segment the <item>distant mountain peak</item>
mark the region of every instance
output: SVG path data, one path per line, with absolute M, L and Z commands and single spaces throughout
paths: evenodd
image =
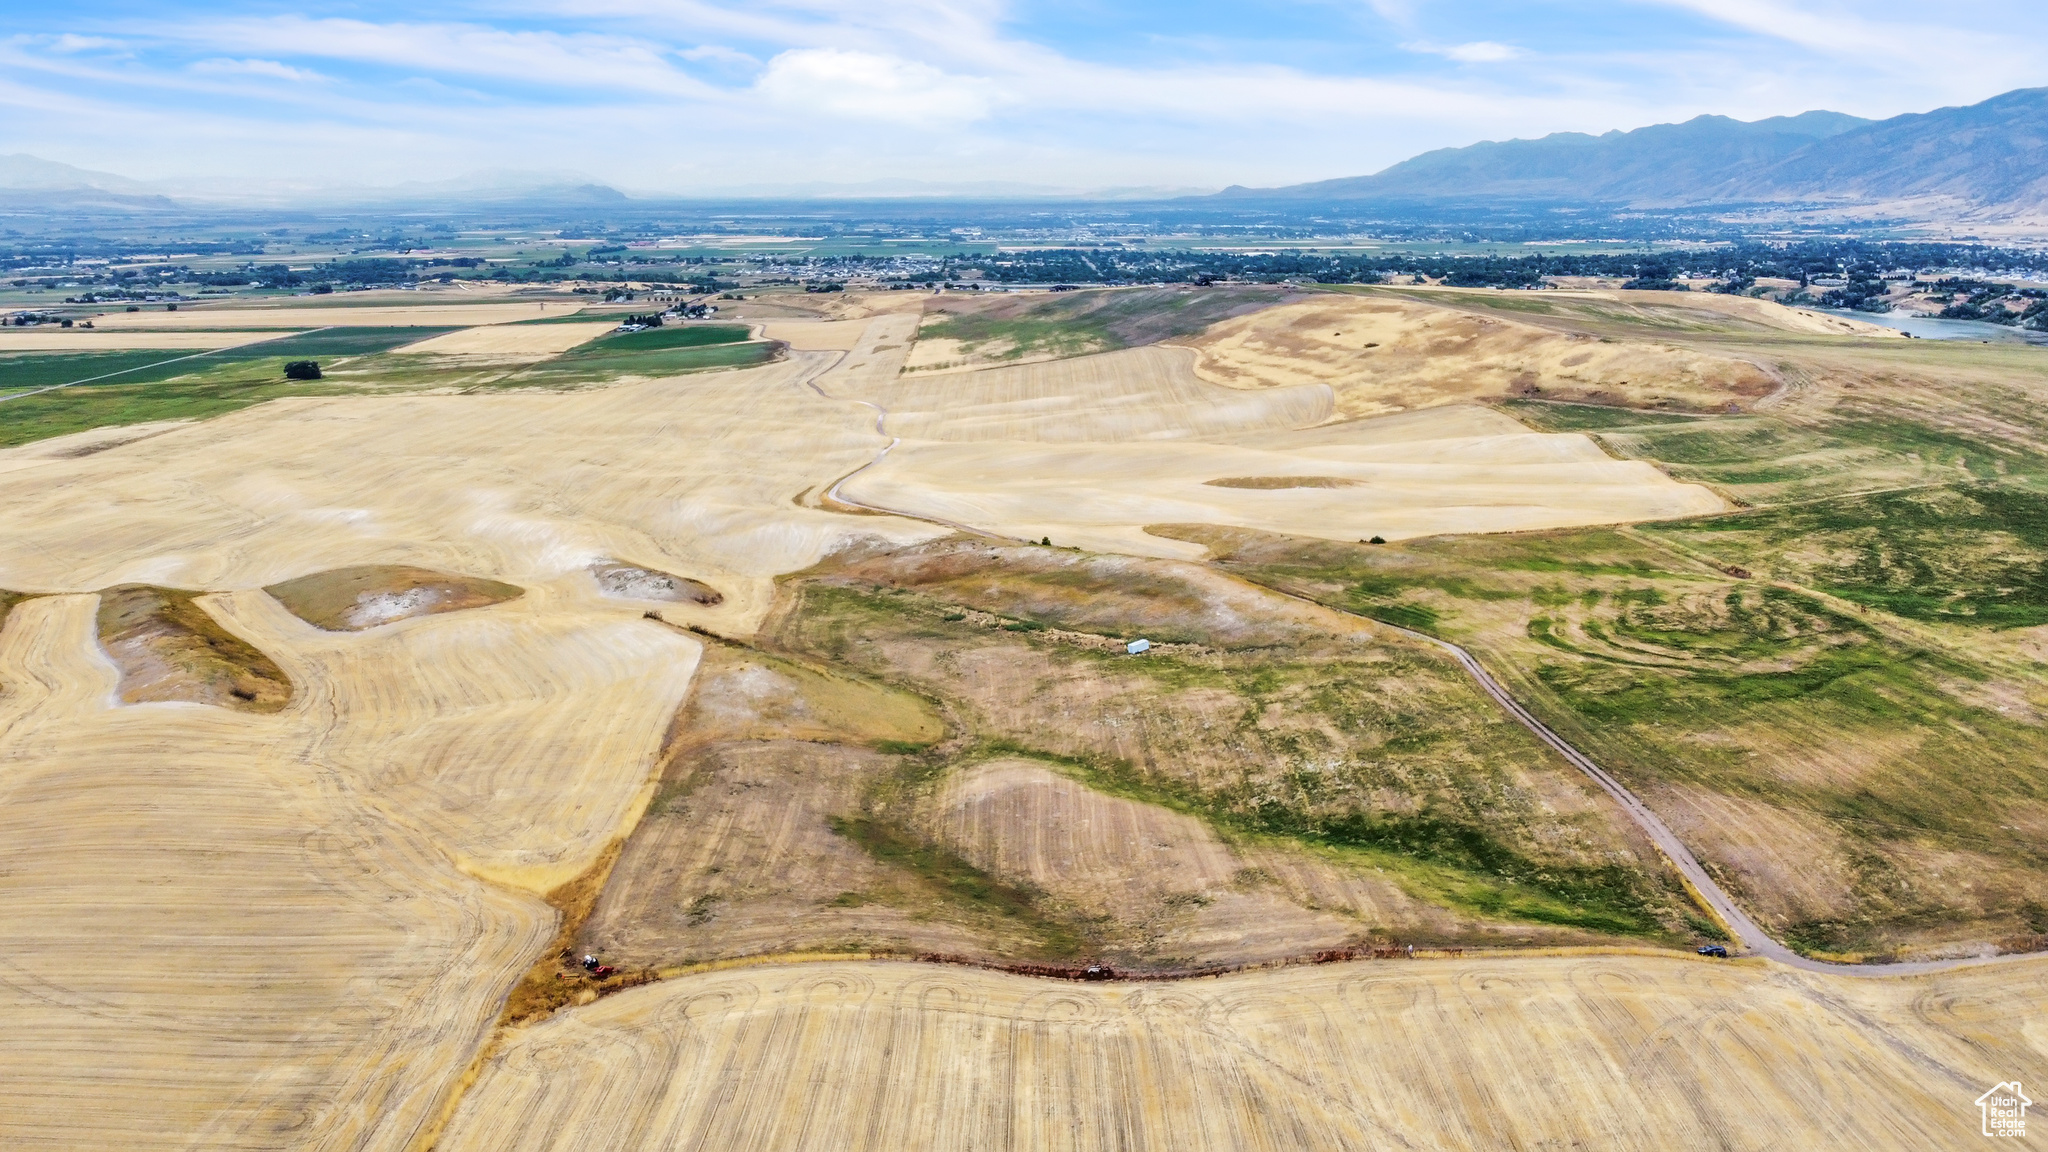
M 151 193 L 156 190 L 141 182 L 114 174 L 81 168 L 23 153 L 0 155 L 0 189 L 28 191 L 58 191 L 76 189 L 88 189 L 134 195 Z

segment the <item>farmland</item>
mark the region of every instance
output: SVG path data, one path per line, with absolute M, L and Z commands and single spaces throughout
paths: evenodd
M 163 346 L 15 351 L 0 370 L 63 385 L 95 365 L 127 374 L 0 403 L 0 875 L 5 877 L 0 1143 L 12 1147 L 609 1148 L 1587 1146 L 1963 1145 L 1977 1091 L 2039 1063 L 2048 749 L 2048 539 L 2039 350 L 1840 334 L 1741 303 L 1237 286 L 988 296 L 765 292 L 705 320 L 614 333 L 626 310 L 586 296 L 197 308 L 107 326 Z M 1432 636 L 1462 644 L 1541 721 L 1623 781 L 1769 934 L 1835 971 L 1692 954 L 1733 938 L 1618 799 L 1502 709 Z M 1947 959 L 1994 964 L 1868 979 L 1859 964 Z M 319 359 L 321 380 L 284 380 L 284 359 Z

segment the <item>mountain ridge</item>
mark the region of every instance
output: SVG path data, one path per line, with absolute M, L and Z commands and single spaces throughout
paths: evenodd
M 1427 152 L 1372 174 L 1268 189 L 1233 187 L 1218 195 L 1249 199 L 1387 201 L 1549 200 L 1654 207 L 1732 203 L 1946 200 L 1979 211 L 2029 211 L 2048 207 L 2048 87 L 2010 91 L 1973 105 L 1948 107 L 1875 121 L 1821 110 L 1748 122 L 1713 115 L 1600 135 L 1556 133 L 1534 140 L 1490 141 Z

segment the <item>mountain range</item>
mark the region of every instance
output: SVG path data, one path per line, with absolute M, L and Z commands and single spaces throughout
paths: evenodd
M 1232 187 L 1219 196 L 1293 201 L 1466 202 L 1521 200 L 1623 204 L 1645 207 L 1751 203 L 1906 203 L 1983 215 L 2048 212 L 2048 88 L 2018 89 L 1976 104 L 1871 121 L 1825 110 L 1748 122 L 1713 115 L 1597 136 L 1569 133 L 1431 151 L 1372 174 L 1271 189 Z
M 1212 198 L 1310 207 L 1317 203 L 1439 207 L 1523 201 L 1647 208 L 1724 205 L 1852 206 L 1923 219 L 2031 218 L 2048 224 L 2048 87 L 2015 90 L 1977 104 L 1874 120 L 1821 110 L 1748 122 L 1713 115 L 1596 136 L 1572 132 L 1429 151 L 1372 175 L 1266 189 L 1231 187 Z M 451 180 L 350 188 L 197 181 L 143 182 L 16 153 L 0 157 L 0 211 L 151 212 L 195 204 L 381 206 L 461 203 L 595 208 L 622 204 L 628 194 L 573 172 L 491 171 Z M 719 189 L 700 198 L 1169 200 L 1185 205 L 1211 199 L 1179 189 L 1071 190 L 1020 184 L 939 184 L 897 181 Z M 672 200 L 672 194 L 637 193 L 631 199 Z

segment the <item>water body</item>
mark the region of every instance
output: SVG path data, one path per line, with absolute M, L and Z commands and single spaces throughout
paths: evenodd
M 1985 322 L 1924 317 L 1902 312 L 1882 313 L 1867 313 L 1828 309 L 1816 309 L 1832 314 L 1898 330 L 1920 339 L 1941 340 L 1966 340 L 1997 343 L 2025 343 L 2048 345 L 2048 333 L 2033 332 Z

